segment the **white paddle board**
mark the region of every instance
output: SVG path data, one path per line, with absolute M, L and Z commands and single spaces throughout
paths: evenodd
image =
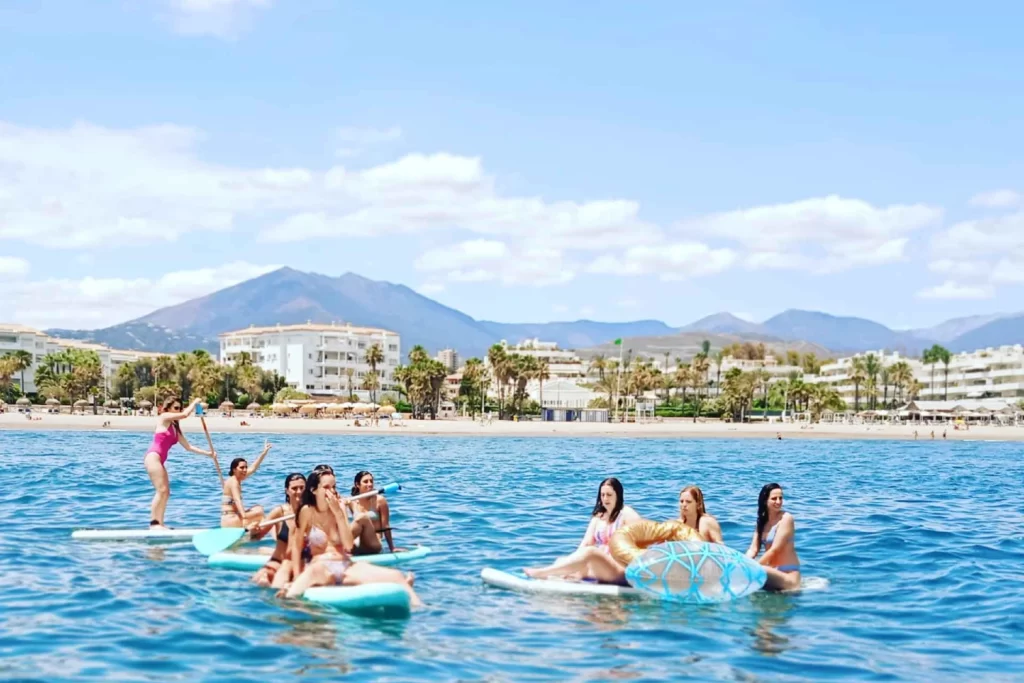
M 630 587 L 586 581 L 580 581 L 557 579 L 533 579 L 521 574 L 513 574 L 493 568 L 484 568 L 481 573 L 481 577 L 485 584 L 516 591 L 543 594 L 582 595 L 600 595 L 620 597 L 649 597 L 645 593 Z
M 195 529 L 172 529 L 168 530 L 148 529 L 82 529 L 73 531 L 71 535 L 73 540 L 104 541 L 134 540 L 152 542 L 190 542 L 193 536 L 207 529 L 193 528 Z

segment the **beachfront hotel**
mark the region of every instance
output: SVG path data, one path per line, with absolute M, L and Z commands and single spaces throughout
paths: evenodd
M 521 341 L 514 346 L 510 346 L 506 340 L 501 340 L 500 345 L 505 348 L 507 353 L 531 357 L 547 362 L 548 374 L 551 379 L 560 378 L 573 379 L 584 378 L 587 373 L 588 367 L 574 351 L 570 350 L 559 349 L 557 342 L 546 342 L 536 338 Z M 489 368 L 489 360 L 485 357 L 485 363 Z
M 99 357 L 105 385 L 109 392 L 111 382 L 121 365 L 145 358 L 155 358 L 163 354 L 141 351 L 114 349 L 105 345 L 75 340 L 56 338 L 36 329 L 16 324 L 0 323 L 0 358 L 9 352 L 26 351 L 32 355 L 32 365 L 23 372 L 25 386 L 21 386 L 22 373 L 15 373 L 10 380 L 25 394 L 36 392 L 35 373 L 43 359 L 48 354 L 73 349 L 95 351 Z
M 388 330 L 344 324 L 323 324 L 308 323 L 250 328 L 219 334 L 220 348 L 219 361 L 223 364 L 234 364 L 242 353 L 248 353 L 253 364 L 269 372 L 277 372 L 292 388 L 313 394 L 349 396 L 349 385 L 360 398 L 366 394 L 362 389 L 364 379 L 372 371 L 366 360 L 366 352 L 376 343 L 381 349 L 384 359 L 376 370 L 382 392 L 394 387 L 393 373 L 401 358 L 399 334 Z
M 872 352 L 885 368 L 902 361 L 909 365 L 917 382 L 922 385 L 917 398 L 926 401 L 959 401 L 971 399 L 1001 398 L 1014 402 L 1024 397 L 1024 346 L 1017 344 L 953 354 L 947 370 L 942 363 L 924 364 L 920 359 L 901 356 L 899 353 L 882 351 Z M 822 366 L 820 374 L 803 376 L 806 383 L 826 383 L 835 388 L 850 406 L 854 404 L 855 388 L 851 380 L 854 359 L 866 357 L 868 352 L 842 358 Z M 860 388 L 862 408 L 866 400 L 863 383 Z M 880 400 L 884 390 L 879 381 L 878 391 Z M 892 387 L 888 393 L 892 397 Z

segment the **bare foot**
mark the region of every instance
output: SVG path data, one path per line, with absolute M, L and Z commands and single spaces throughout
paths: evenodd
M 406 581 L 410 587 L 414 586 L 415 578 L 414 573 L 410 571 L 405 574 Z

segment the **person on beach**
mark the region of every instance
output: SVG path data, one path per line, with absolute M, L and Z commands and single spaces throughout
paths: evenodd
M 164 530 L 169 529 L 164 524 L 164 517 L 170 493 L 169 477 L 165 465 L 170 448 L 176 443 L 181 445 L 187 451 L 215 459 L 216 455 L 215 451 L 207 451 L 191 446 L 180 429 L 179 421 L 191 415 L 200 402 L 199 398 L 194 399 L 183 412 L 180 398 L 175 397 L 167 397 L 158 410 L 158 421 L 152 441 L 144 457 L 144 465 L 155 490 L 151 506 L 151 515 L 150 528 Z
M 334 474 L 321 469 L 312 473 L 307 477 L 296 527 L 290 534 L 290 555 L 293 571 L 297 576 L 290 586 L 278 593 L 283 597 L 298 597 L 312 586 L 357 585 L 372 583 L 397 583 L 408 592 L 412 606 L 418 607 L 423 605 L 413 588 L 414 576 L 411 572 L 406 574 L 394 569 L 363 562 L 351 562 L 351 553 L 357 536 L 364 540 L 368 535 L 375 536 L 374 527 L 366 517 L 350 523 L 346 511 L 347 501 L 337 495 Z
M 764 551 L 758 562 L 765 567 L 768 577 L 765 587 L 770 590 L 792 590 L 800 588 L 800 562 L 795 549 L 795 521 L 793 515 L 783 510 L 783 491 L 779 483 L 769 483 L 762 487 L 758 500 L 757 521 L 750 546 L 745 554 L 755 560 L 763 547 Z
M 354 520 L 364 516 L 371 521 L 375 530 L 374 542 L 364 547 L 362 539 L 354 548 L 353 555 L 379 554 L 382 550 L 382 545 L 378 536 L 383 534 L 388 545 L 389 551 L 393 554 L 396 550 L 393 540 L 390 524 L 390 516 L 389 505 L 384 495 L 378 494 L 366 498 L 350 501 L 349 505 Z M 375 489 L 375 481 L 372 473 L 368 471 L 360 471 L 355 475 L 351 492 L 352 496 L 368 493 Z
M 679 518 L 688 526 L 697 531 L 704 541 L 722 544 L 723 540 L 720 526 L 716 518 L 710 515 L 706 511 L 704 499 L 701 489 L 693 484 L 682 489 L 679 496 Z
M 295 532 L 296 526 L 295 516 L 291 519 L 285 519 L 270 527 L 264 527 L 268 530 L 274 530 L 275 546 L 271 555 L 266 564 L 253 575 L 252 582 L 264 587 L 282 588 L 292 580 L 291 563 L 289 555 L 291 534 Z M 298 515 L 306 485 L 306 478 L 302 473 L 292 472 L 285 479 L 284 486 L 286 502 L 272 509 L 267 520 L 277 519 L 289 515 Z
M 600 582 L 624 584 L 624 567 L 611 556 L 608 543 L 616 530 L 642 520 L 631 507 L 624 504 L 624 488 L 617 478 L 611 477 L 601 482 L 589 525 L 583 538 L 576 551 L 566 557 L 560 558 L 548 567 L 525 569 L 526 575 L 532 578 L 542 579 L 554 576 L 565 577 L 575 575 L 596 580 Z
M 250 527 L 264 519 L 264 509 L 258 505 L 246 510 L 243 503 L 241 483 L 256 473 L 271 448 L 269 441 L 265 441 L 264 449 L 255 461 L 250 471 L 246 458 L 236 458 L 232 460 L 229 469 L 229 476 L 224 480 L 222 488 L 221 517 L 221 527 Z M 267 534 L 265 529 L 262 534 L 259 529 L 253 529 L 250 535 L 254 539 L 261 538 Z

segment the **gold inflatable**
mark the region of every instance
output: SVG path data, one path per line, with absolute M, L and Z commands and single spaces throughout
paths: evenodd
M 625 527 L 613 533 L 609 543 L 609 549 L 613 558 L 623 566 L 628 566 L 631 561 L 643 553 L 646 548 L 655 544 L 673 541 L 699 541 L 703 540 L 697 531 L 687 525 L 680 520 L 671 520 L 664 522 L 657 522 L 649 520 L 644 520 Z

